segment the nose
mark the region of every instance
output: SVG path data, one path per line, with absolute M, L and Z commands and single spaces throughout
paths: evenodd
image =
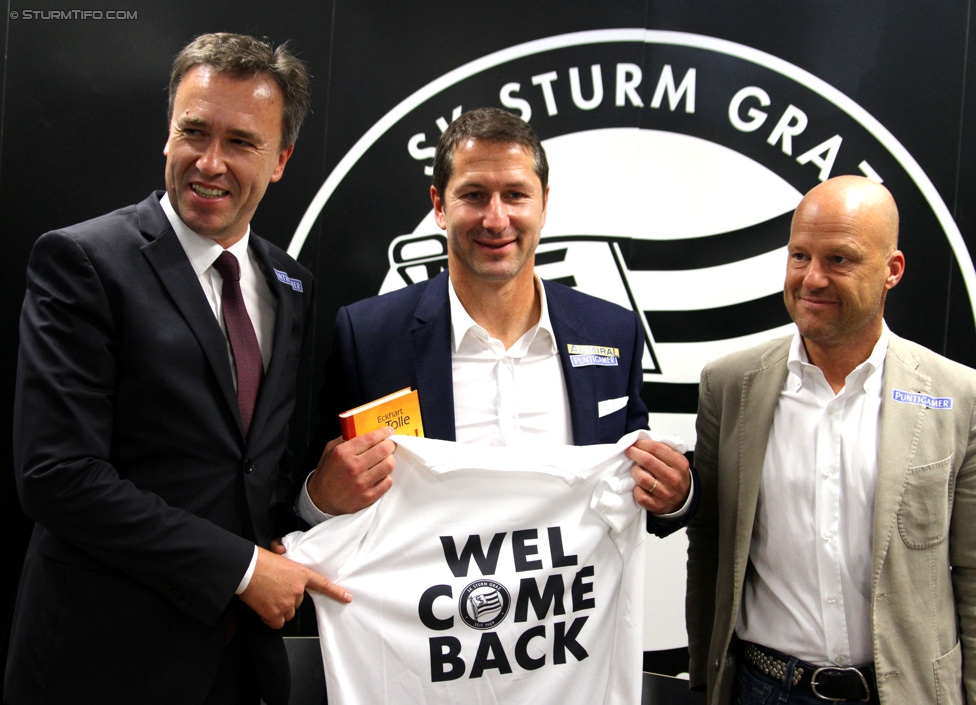
M 483 212 L 483 227 L 487 230 L 495 232 L 500 232 L 507 228 L 509 223 L 508 207 L 499 194 L 493 194 Z
M 825 288 L 829 282 L 823 265 L 817 259 L 812 259 L 809 263 L 804 274 L 803 280 L 804 288 L 808 291 L 813 291 Z
M 219 141 L 214 139 L 209 141 L 204 149 L 197 158 L 196 165 L 199 171 L 205 176 L 214 176 L 222 174 L 225 170 L 225 155 Z

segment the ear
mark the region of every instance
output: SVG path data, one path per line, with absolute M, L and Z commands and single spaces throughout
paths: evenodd
M 900 250 L 896 250 L 889 256 L 888 263 L 888 268 L 889 272 L 885 282 L 885 287 L 888 291 L 898 284 L 903 275 L 905 267 L 905 258 L 903 254 Z
M 278 159 L 269 181 L 272 183 L 279 181 L 283 174 L 287 162 L 294 150 L 294 144 L 291 144 L 284 150 L 279 153 Z
M 436 189 L 436 187 L 432 185 L 430 188 L 430 192 L 434 213 L 436 223 L 442 230 L 446 230 L 446 215 L 444 211 L 444 205 L 442 200 Z

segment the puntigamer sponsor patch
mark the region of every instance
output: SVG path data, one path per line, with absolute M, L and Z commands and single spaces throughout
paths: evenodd
M 597 365 L 602 366 L 617 366 L 619 357 L 619 349 L 605 346 L 591 345 L 568 344 L 567 346 L 570 356 L 570 361 L 573 368 L 577 367 Z
M 287 284 L 292 287 L 292 289 L 299 292 L 303 292 L 303 287 L 302 282 L 298 279 L 290 277 L 287 273 L 276 269 L 273 270 L 279 282 Z
M 904 403 L 919 405 L 934 409 L 952 409 L 952 397 L 934 397 L 927 395 L 903 391 L 896 389 L 892 393 L 892 397 L 894 401 Z

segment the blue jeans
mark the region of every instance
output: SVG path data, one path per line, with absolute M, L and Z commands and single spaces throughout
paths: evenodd
M 808 690 L 792 689 L 783 683 L 792 681 L 792 670 L 789 671 L 784 681 L 778 681 L 766 675 L 749 665 L 743 664 L 739 667 L 735 692 L 737 705 L 830 705 L 838 703 L 842 705 L 852 705 L 863 702 L 858 700 L 830 701 L 819 698 Z M 873 681 L 871 687 L 872 691 L 869 703 L 875 705 L 879 702 Z

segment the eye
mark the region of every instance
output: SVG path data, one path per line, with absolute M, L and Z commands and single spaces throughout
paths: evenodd
M 849 259 L 843 256 L 839 255 L 835 255 L 831 257 L 831 262 L 836 265 L 842 265 L 848 263 Z

